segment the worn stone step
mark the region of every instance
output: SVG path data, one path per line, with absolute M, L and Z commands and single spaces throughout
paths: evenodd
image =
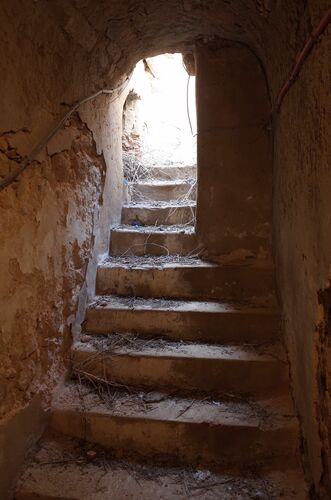
M 251 300 L 255 299 L 267 303 L 272 301 L 276 303 L 274 292 L 275 287 L 274 278 L 274 270 L 271 266 L 256 264 L 241 266 L 223 266 L 204 261 L 198 258 L 170 257 L 134 257 L 108 258 L 98 266 L 97 275 L 97 295 L 114 294 L 124 296 L 177 298 L 200 299 L 241 300 Z
M 193 224 L 195 219 L 196 204 L 192 201 L 188 201 L 183 204 L 172 204 L 168 202 L 158 202 L 153 204 L 149 203 L 135 203 L 122 205 L 122 224 L 130 225 L 137 222 L 137 220 L 143 225 L 165 225 L 188 224 Z
M 289 384 L 286 361 L 284 354 L 279 346 L 273 345 L 265 348 L 260 352 L 252 347 L 228 346 L 167 342 L 160 340 L 147 341 L 129 336 L 113 335 L 106 339 L 95 340 L 88 343 L 77 342 L 72 350 L 72 363 L 73 373 L 86 378 L 90 375 L 128 386 L 148 388 L 154 390 L 174 391 L 182 394 L 189 391 L 217 394 L 232 394 L 253 397 L 260 397 L 286 393 Z
M 192 182 L 186 181 L 158 181 L 141 181 L 137 183 L 129 183 L 129 194 L 131 201 L 136 202 L 152 200 L 159 201 L 165 201 L 176 200 L 180 201 L 185 199 L 192 200 L 196 200 L 196 186 Z
M 200 500 L 241 499 L 276 499 L 307 500 L 308 496 L 302 472 L 298 464 L 293 461 L 288 460 L 279 467 L 269 470 L 261 465 L 255 468 L 253 476 L 251 471 L 223 470 L 218 472 L 207 470 L 195 470 L 191 468 L 176 468 L 151 464 L 145 465 L 133 462 L 127 463 L 112 457 L 110 452 L 92 443 L 83 448 L 81 441 L 56 434 L 39 442 L 35 455 L 29 458 L 19 479 L 14 496 L 15 500 L 119 500 L 140 498 L 144 500 L 182 500 L 192 497 Z M 97 455 L 94 460 L 89 459 L 89 453 Z
M 101 445 L 111 449 L 123 456 L 135 455 L 139 457 L 158 460 L 172 460 L 176 463 L 195 465 L 238 464 L 249 465 L 259 460 L 270 461 L 278 457 L 286 458 L 294 456 L 297 446 L 297 424 L 290 404 L 286 399 L 274 400 L 252 404 L 248 402 L 213 400 L 197 400 L 185 398 L 171 397 L 166 394 L 155 402 L 142 393 L 112 392 L 111 388 L 92 392 L 90 387 L 70 385 L 59 389 L 53 401 L 50 423 L 52 429 L 61 433 Z
M 145 255 L 188 255 L 197 251 L 197 241 L 193 226 L 178 225 L 174 226 L 154 226 L 136 227 L 123 225 L 125 226 L 118 226 L 111 231 L 110 251 L 110 255 L 114 256 Z
M 278 337 L 279 333 L 279 315 L 277 311 L 269 308 L 260 308 L 226 303 L 194 301 L 181 301 L 158 299 L 147 299 L 121 298 L 114 296 L 103 296 L 98 298 L 88 306 L 84 326 L 85 331 L 96 334 L 108 334 L 114 332 L 136 332 L 143 336 L 163 336 L 171 339 L 195 341 L 199 340 L 209 343 L 215 343 L 266 342 Z
M 154 166 L 149 168 L 149 173 L 150 177 L 159 180 L 166 180 L 171 181 L 192 179 L 196 179 L 197 175 L 197 165 L 169 165 L 171 166 L 164 165 L 159 166 Z

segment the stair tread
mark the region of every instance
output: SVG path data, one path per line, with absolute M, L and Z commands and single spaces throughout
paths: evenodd
M 120 257 L 114 256 L 116 257 L 108 257 L 99 264 L 99 267 L 122 267 L 132 269 L 138 269 L 145 268 L 149 269 L 162 268 L 214 268 L 219 267 L 217 264 L 199 259 L 199 258 L 180 256 L 157 256 L 153 257 L 149 256 L 130 256 Z
M 150 168 L 167 169 L 176 169 L 197 168 L 197 165 L 195 164 L 177 164 L 173 163 L 171 164 L 155 164 Z
M 234 398 L 233 401 L 226 400 L 204 399 L 199 400 L 190 398 L 172 396 L 166 393 L 158 392 L 153 403 L 148 395 L 152 391 L 146 392 L 141 391 L 133 392 L 115 391 L 111 388 L 105 392 L 105 398 L 101 398 L 96 390 L 92 392 L 91 387 L 79 386 L 71 382 L 59 387 L 54 396 L 52 407 L 52 412 L 63 411 L 81 411 L 85 414 L 96 414 L 108 417 L 149 421 L 156 421 L 197 424 L 203 424 L 237 427 L 252 427 L 267 431 L 282 428 L 296 428 L 297 424 L 289 397 L 283 396 L 267 400 L 254 401 L 244 400 Z M 106 399 L 107 395 L 112 403 L 108 404 Z
M 156 179 L 150 180 L 151 179 L 144 180 L 144 179 L 137 181 L 133 182 L 129 182 L 130 187 L 131 186 L 144 186 L 163 187 L 180 186 L 184 185 L 189 187 L 195 183 L 195 180 L 188 178 L 189 179 L 171 180 Z
M 148 341 L 133 337 L 132 335 L 127 336 L 121 335 L 122 345 L 119 347 L 114 346 L 113 340 L 117 338 L 116 335 L 103 339 L 96 339 L 92 337 L 93 342 L 77 342 L 73 347 L 73 351 L 83 351 L 87 353 L 105 355 L 127 356 L 140 357 L 150 357 L 174 359 L 205 359 L 225 361 L 251 361 L 263 363 L 274 363 L 285 362 L 284 355 L 280 344 L 273 344 L 262 347 L 235 345 L 218 345 L 199 342 L 195 343 L 175 342 L 171 342 L 163 340 L 153 340 Z
M 201 259 L 197 257 L 175 256 L 135 256 L 129 255 L 127 256 L 109 256 L 99 263 L 99 267 L 111 268 L 118 267 L 132 269 L 143 269 L 184 268 L 214 268 L 212 269 L 221 268 L 230 270 L 233 269 L 245 269 L 249 268 L 270 270 L 275 267 L 269 262 L 253 261 L 245 263 L 244 265 L 235 263 L 231 264 L 223 264 Z
M 172 226 L 170 225 L 148 226 L 142 226 L 120 225 L 116 226 L 112 228 L 112 232 L 124 232 L 131 233 L 129 232 L 140 233 L 166 234 L 194 234 L 194 226 L 188 225 L 181 225 L 177 224 Z
M 125 203 L 121 206 L 124 208 L 151 209 L 156 208 L 166 208 L 164 209 L 173 208 L 173 209 L 180 208 L 190 207 L 195 208 L 197 203 L 193 200 L 182 200 L 184 201 L 176 200 L 163 201 L 151 200 L 147 201 L 139 202 L 132 201 L 127 203 Z
M 141 309 L 139 310 L 180 311 L 220 313 L 235 313 L 254 314 L 258 313 L 263 314 L 274 314 L 278 312 L 277 310 L 263 307 L 254 307 L 254 305 L 239 303 L 216 302 L 210 301 L 198 301 L 180 300 L 164 299 L 124 297 L 120 297 L 113 295 L 106 295 L 102 296 L 96 296 L 92 302 L 87 306 L 91 309 L 96 308 L 134 310 Z

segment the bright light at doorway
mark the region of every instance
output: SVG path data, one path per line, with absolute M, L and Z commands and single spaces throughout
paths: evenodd
M 124 133 L 136 138 L 139 142 L 141 160 L 146 164 L 196 164 L 196 114 L 195 91 L 195 76 L 189 77 L 184 67 L 181 54 L 165 54 L 160 56 L 142 60 L 136 65 L 130 85 L 131 104 L 124 117 Z

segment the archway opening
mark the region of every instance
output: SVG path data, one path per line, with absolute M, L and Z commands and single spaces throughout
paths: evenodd
M 124 196 L 124 211 L 129 211 L 130 217 L 124 221 L 137 227 L 150 226 L 151 220 L 162 226 L 173 226 L 184 225 L 193 228 L 195 221 L 197 136 L 196 100 L 195 95 L 195 69 L 194 58 L 192 54 L 183 55 L 179 53 L 167 54 L 143 59 L 135 66 L 127 91 L 127 96 L 123 105 L 122 140 L 125 191 Z M 154 217 L 156 208 L 160 209 L 160 217 L 155 221 Z M 153 212 L 153 218 L 147 216 Z
M 176 53 L 174 54 L 165 54 L 141 60 L 135 67 L 130 83 L 128 95 L 123 107 L 123 138 L 124 166 L 128 167 L 130 163 L 142 163 L 145 168 L 155 165 L 187 165 L 196 163 L 196 116 L 195 93 L 195 76 L 188 73 L 188 69 L 184 66 L 182 54 Z M 143 175 L 142 168 L 138 175 Z

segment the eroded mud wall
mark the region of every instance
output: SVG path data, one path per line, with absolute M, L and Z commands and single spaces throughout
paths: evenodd
M 99 154 L 91 131 L 79 116 L 75 116 L 48 146 L 41 159 L 26 170 L 17 183 L 0 193 L 0 229 L 2 236 L 0 250 L 1 272 L 0 291 L 1 329 L 0 350 L 0 371 L 1 417 L 6 418 L 0 432 L 6 445 L 1 461 L 5 468 L 1 473 L 1 478 L 8 478 L 8 451 L 18 462 L 22 451 L 21 445 L 17 440 L 18 456 L 14 453 L 16 442 L 7 440 L 7 412 L 12 416 L 20 413 L 38 394 L 43 401 L 43 410 L 49 400 L 52 389 L 64 376 L 69 347 L 76 330 L 83 318 L 86 298 L 94 293 L 95 265 L 99 254 L 107 251 L 108 245 L 109 226 L 118 218 L 121 190 L 121 168 L 116 169 L 116 162 L 106 149 L 105 154 Z M 3 163 L 15 140 L 15 134 L 10 133 L 2 136 L 1 158 Z M 36 431 L 35 421 L 30 420 L 31 429 L 26 421 L 24 428 L 27 433 Z M 112 153 L 116 156 L 115 147 Z M 107 194 L 104 189 L 106 182 Z

